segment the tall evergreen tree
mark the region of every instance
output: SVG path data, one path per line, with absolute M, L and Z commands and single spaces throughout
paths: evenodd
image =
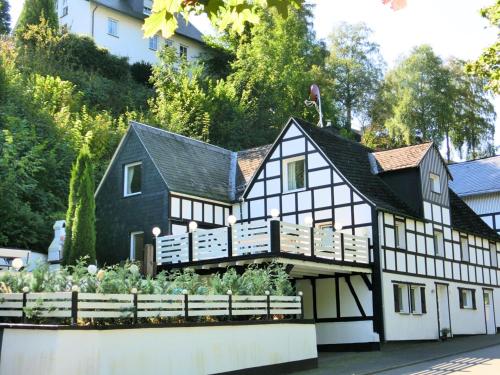
M 8 0 L 0 0 L 0 34 L 8 34 L 10 31 L 10 20 L 11 22 L 9 10 L 10 6 Z
M 46 21 L 48 26 L 53 29 L 58 29 L 58 17 L 56 11 L 55 0 L 25 0 L 20 16 L 15 28 L 15 33 L 18 35 L 22 35 L 29 25 L 38 25 L 43 17 Z
M 94 238 L 94 242 L 90 242 L 86 245 L 91 258 L 95 260 L 95 228 L 93 224 L 89 227 L 89 223 L 95 223 L 95 211 L 93 194 L 93 173 L 90 153 L 88 148 L 85 144 L 81 149 L 77 159 L 72 169 L 70 183 L 70 189 L 68 201 L 68 207 L 66 215 L 66 238 L 64 243 L 63 260 L 63 264 L 72 264 L 80 257 L 75 257 L 75 246 L 79 255 L 82 251 L 82 244 L 79 242 L 81 238 L 89 237 Z M 90 186 L 91 197 L 88 196 L 89 184 Z M 82 215 L 90 215 L 89 218 L 83 218 Z M 79 233 L 74 233 L 75 229 Z

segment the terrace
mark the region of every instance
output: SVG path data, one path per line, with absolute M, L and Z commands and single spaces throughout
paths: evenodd
M 291 276 L 296 277 L 332 274 L 339 271 L 356 272 L 370 272 L 372 252 L 369 238 L 341 232 L 328 228 L 316 228 L 273 220 L 268 222 L 236 223 L 228 227 L 222 227 L 208 230 L 196 229 L 196 225 L 190 225 L 192 232 L 182 234 L 157 237 L 156 244 L 156 262 L 159 267 L 174 268 L 188 265 L 205 269 L 217 267 L 221 268 L 231 265 L 242 265 L 261 262 L 266 259 L 277 259 L 281 262 L 292 265 Z

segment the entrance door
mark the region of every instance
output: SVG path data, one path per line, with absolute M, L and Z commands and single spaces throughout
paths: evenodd
M 438 317 L 439 337 L 443 336 L 444 330 L 447 332 L 447 336 L 451 337 L 451 326 L 449 306 L 449 301 L 448 286 L 445 284 L 436 284 L 436 296 L 438 311 Z
M 493 295 L 492 290 L 483 290 L 483 294 L 484 308 L 485 316 L 486 334 L 496 334 L 496 325 L 494 313 Z
M 130 260 L 134 261 L 138 261 L 142 262 L 144 258 L 144 249 L 143 251 L 144 243 L 144 233 L 142 232 L 132 232 L 130 235 Z

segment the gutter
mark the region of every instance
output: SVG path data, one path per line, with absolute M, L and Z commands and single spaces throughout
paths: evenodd
M 99 6 L 96 2 L 95 5 L 95 6 L 93 10 L 92 9 L 91 24 L 91 37 L 94 38 L 94 37 L 95 13 Z M 89 2 L 92 3 L 92 1 Z

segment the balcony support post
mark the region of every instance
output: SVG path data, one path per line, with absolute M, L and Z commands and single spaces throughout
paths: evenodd
M 344 242 L 344 233 L 340 233 L 341 245 L 341 261 L 344 261 L 345 259 Z
M 233 225 L 229 225 L 227 229 L 227 241 L 228 251 L 227 249 L 228 258 L 232 258 L 233 254 L 232 253 L 232 239 L 233 229 Z
M 191 263 L 193 262 L 193 232 L 189 232 L 188 237 L 188 262 Z
M 280 222 L 277 220 L 273 220 L 271 221 L 270 222 L 270 241 L 271 253 L 280 253 Z
M 313 257 L 315 256 L 314 251 L 314 227 L 311 227 L 310 230 L 310 256 Z

